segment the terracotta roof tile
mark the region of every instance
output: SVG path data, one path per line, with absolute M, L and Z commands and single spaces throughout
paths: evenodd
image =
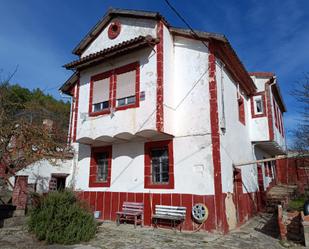
M 113 55 L 117 54 L 117 55 L 138 47 L 140 47 L 149 44 L 155 44 L 159 42 L 159 39 L 156 39 L 149 35 L 147 36 L 139 36 L 130 40 L 124 41 L 120 43 L 95 53 L 93 53 L 79 59 L 66 64 L 63 66 L 67 69 L 72 69 L 86 64 L 89 63 L 107 58 L 109 58 Z

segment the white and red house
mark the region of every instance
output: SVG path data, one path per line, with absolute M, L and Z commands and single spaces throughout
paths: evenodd
M 64 66 L 75 72 L 61 87 L 62 92 L 73 96 L 70 129 L 70 137 L 76 152 L 72 167 L 72 179 L 75 191 L 97 211 L 101 211 L 101 218 L 105 220 L 116 220 L 116 214 L 125 200 L 143 202 L 145 206 L 145 225 L 151 225 L 151 214 L 157 204 L 185 206 L 188 210 L 183 229 L 192 230 L 198 225 L 192 220 L 190 209 L 196 203 L 204 203 L 208 208 L 210 216 L 202 226 L 202 230 L 217 230 L 225 232 L 242 223 L 263 207 L 263 192 L 276 180 L 276 166 L 274 162 L 256 164 L 256 160 L 274 157 L 285 153 L 286 147 L 283 120 L 283 114 L 286 110 L 275 75 L 271 73 L 248 73 L 228 41 L 223 35 L 204 32 L 192 32 L 186 29 L 174 28 L 158 13 L 152 12 L 111 9 L 89 32 L 72 52 L 80 58 Z M 243 162 L 254 162 L 244 166 L 236 167 Z

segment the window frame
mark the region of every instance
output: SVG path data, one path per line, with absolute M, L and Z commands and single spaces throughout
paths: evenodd
M 149 142 L 145 143 L 145 153 L 144 157 L 145 161 L 144 185 L 144 188 L 153 189 L 174 189 L 174 168 L 173 147 L 173 140 L 163 140 L 165 141 L 161 141 Z M 154 183 L 152 180 L 152 176 L 151 151 L 155 149 L 161 149 L 165 147 L 167 147 L 168 153 L 168 157 L 169 181 L 166 183 Z
M 111 175 L 112 155 L 112 146 L 106 146 L 104 147 L 92 147 L 91 150 L 90 164 L 89 183 L 89 187 L 110 187 L 111 179 Z M 100 153 L 107 153 L 108 155 L 108 165 L 107 180 L 105 181 L 98 181 L 97 178 L 98 167 L 96 159 L 96 155 Z
M 252 96 L 251 97 L 251 110 L 252 118 L 255 118 L 266 117 L 266 105 L 265 92 L 259 92 L 257 93 Z M 255 98 L 257 97 L 261 97 L 263 109 L 263 112 L 261 112 L 257 113 L 256 111 L 256 107 Z
M 125 110 L 131 108 L 135 108 L 139 107 L 139 103 L 140 101 L 139 97 L 140 87 L 140 69 L 138 61 L 133 63 L 129 64 L 115 69 L 114 72 L 113 77 L 114 75 L 114 84 L 113 88 L 114 96 L 113 106 L 117 112 L 118 109 L 119 110 Z M 131 71 L 136 71 L 135 84 L 135 103 L 132 103 L 120 106 L 117 106 L 117 75 L 129 72 Z M 126 98 L 130 97 L 132 96 L 128 96 Z
M 237 99 L 238 111 L 238 118 L 239 122 L 243 124 L 244 125 L 246 125 L 246 115 L 245 104 L 243 96 L 239 96 L 238 101 Z
M 90 82 L 89 105 L 89 116 L 92 117 L 101 115 L 110 114 L 112 107 L 116 111 L 129 109 L 130 108 L 138 108 L 140 104 L 140 66 L 139 62 L 134 62 L 129 64 L 101 73 L 91 76 Z M 117 106 L 117 98 L 116 100 L 117 94 L 117 74 L 120 74 L 136 70 L 135 87 L 135 95 L 131 95 L 135 97 L 135 103 L 132 103 L 120 106 Z M 93 110 L 93 105 L 92 101 L 93 97 L 93 89 L 94 81 L 102 80 L 103 79 L 110 78 L 109 91 L 109 108 L 101 111 L 95 112 Z M 127 96 L 130 97 L 132 96 Z
M 111 102 L 112 96 L 112 90 L 113 84 L 112 86 L 113 76 L 112 71 L 109 71 L 102 73 L 92 76 L 91 77 L 90 82 L 90 86 L 89 105 L 89 116 L 96 116 L 110 113 L 110 109 L 112 106 L 112 100 Z M 95 81 L 104 80 L 102 79 L 106 79 L 108 78 L 110 79 L 109 86 L 109 108 L 98 111 L 97 112 L 93 111 L 93 86 Z

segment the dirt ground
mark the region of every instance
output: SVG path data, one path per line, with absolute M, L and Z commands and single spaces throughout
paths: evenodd
M 303 246 L 294 244 L 290 242 L 283 242 L 277 239 L 272 228 L 266 228 L 270 223 L 271 216 L 268 214 L 262 214 L 250 220 L 247 224 L 236 230 L 231 232 L 227 235 L 223 236 L 219 234 L 200 232 L 196 233 L 184 232 L 181 233 L 166 229 L 138 228 L 134 229 L 133 225 L 120 225 L 118 228 L 115 223 L 108 222 L 104 223 L 98 228 L 98 232 L 95 238 L 89 242 L 81 244 L 68 246 L 54 245 L 47 245 L 43 242 L 39 242 L 29 234 L 26 231 L 23 227 L 5 228 L 0 229 L 0 249 L 28 249 L 32 248 L 53 249 L 120 249 L 162 249 L 166 248 L 177 249 L 200 248 L 225 249 L 248 248 L 252 249 L 257 248 L 266 249 L 295 248 L 304 248 Z

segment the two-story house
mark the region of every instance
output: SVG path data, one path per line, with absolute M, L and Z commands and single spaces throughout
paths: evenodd
M 285 153 L 285 144 L 283 118 L 285 108 L 275 75 L 268 73 L 248 73 L 225 36 L 219 34 L 187 30 L 173 27 L 159 13 L 118 9 L 110 9 L 103 18 L 90 30 L 72 52 L 80 58 L 63 66 L 74 71 L 73 75 L 64 83 L 60 90 L 73 97 L 70 130 L 70 136 L 76 152 L 72 173 L 75 190 L 91 205 L 94 210 L 101 211 L 101 219 L 114 221 L 123 201 L 143 202 L 145 207 L 144 216 L 146 226 L 150 224 L 155 205 L 161 204 L 187 207 L 187 215 L 184 225 L 185 229 L 192 230 L 198 227 L 191 215 L 191 207 L 197 203 L 205 204 L 209 212 L 208 217 L 202 226 L 202 230 L 214 230 L 227 231 L 242 223 L 261 208 L 261 195 L 275 178 L 275 164 L 271 162 L 256 164 L 255 160 L 273 157 Z M 237 163 L 254 162 L 237 168 Z

